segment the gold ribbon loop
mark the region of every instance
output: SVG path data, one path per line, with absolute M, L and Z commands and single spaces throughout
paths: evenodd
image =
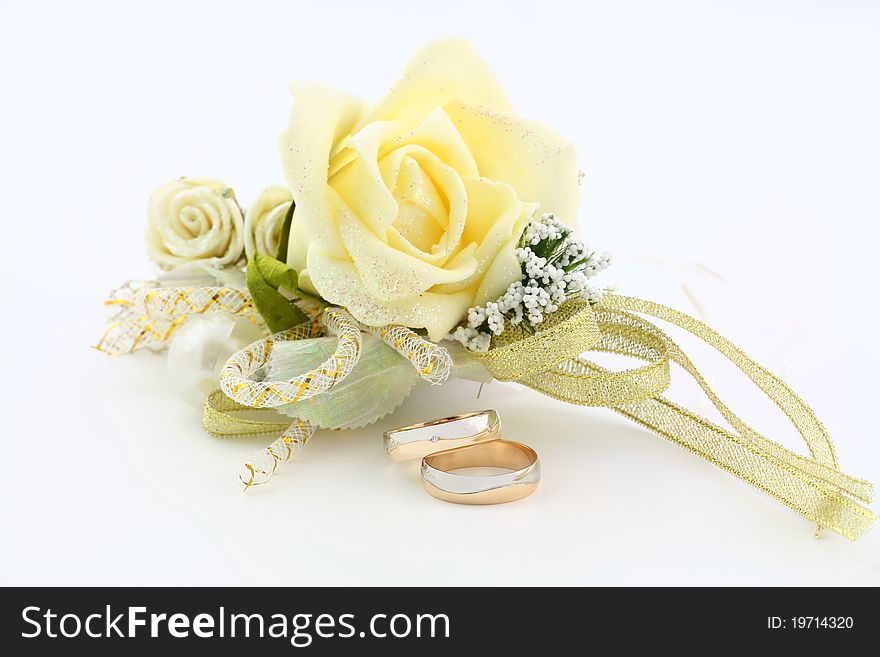
M 518 374 L 517 381 L 557 399 L 580 405 L 604 405 L 697 454 L 756 487 L 812 521 L 854 540 L 875 521 L 878 516 L 855 500 L 869 503 L 874 490 L 871 483 L 840 472 L 830 437 L 815 413 L 783 382 L 707 325 L 681 312 L 658 303 L 609 293 L 596 308 L 595 322 L 599 335 L 585 350 L 631 356 L 648 362 L 646 366 L 614 373 L 571 352 L 574 347 L 587 342 L 574 339 L 585 334 L 583 326 L 568 328 L 568 323 L 587 315 L 581 306 L 571 310 L 545 332 L 516 341 L 507 335 L 500 345 L 479 358 L 495 377 L 507 381 L 512 374 Z M 721 401 L 681 348 L 659 328 L 632 313 L 647 315 L 669 322 L 693 334 L 722 353 L 786 414 L 809 447 L 811 458 L 795 453 L 756 432 Z M 729 431 L 661 396 L 669 385 L 669 361 L 675 362 L 691 375 L 734 431 Z M 541 345 L 542 363 L 523 359 L 520 354 L 527 345 Z M 558 336 L 573 332 L 573 340 L 562 340 L 554 349 Z
M 551 397 L 573 404 L 592 406 L 607 406 L 655 397 L 665 391 L 670 383 L 668 343 L 662 332 L 648 322 L 628 313 L 600 311 L 595 314 L 600 334 L 598 339 L 590 350 L 632 357 L 649 362 L 646 366 L 622 371 L 599 371 L 587 366 L 577 355 L 557 363 L 554 367 L 523 376 L 519 382 Z
M 628 310 L 661 319 L 687 331 L 713 347 L 728 359 L 762 390 L 789 418 L 802 436 L 815 460 L 833 467 L 837 467 L 837 460 L 832 443 L 824 426 L 811 409 L 780 379 L 754 361 L 725 337 L 707 325 L 684 313 L 658 303 L 621 295 L 609 295 L 603 300 L 602 307 Z
M 625 308 L 667 321 L 689 332 L 715 348 L 739 369 L 786 414 L 808 446 L 812 459 L 799 455 L 764 437 L 744 422 L 720 400 L 687 356 L 671 339 L 667 338 L 672 359 L 693 377 L 727 422 L 747 439 L 761 449 L 799 469 L 807 469 L 810 474 L 867 503 L 871 501 L 873 494 L 873 484 L 840 472 L 833 445 L 825 427 L 808 405 L 780 379 L 754 361 L 727 339 L 705 324 L 681 312 L 654 302 L 618 295 L 609 295 L 602 306 Z
M 242 405 L 226 396 L 220 389 L 215 389 L 206 399 L 203 411 L 203 427 L 207 433 L 216 437 L 255 436 L 269 434 L 278 434 L 283 432 L 291 425 L 291 420 L 269 409 L 255 409 Z M 242 412 L 246 412 L 256 414 L 271 415 L 280 419 L 277 420 L 263 420 L 237 415 Z
M 549 315 L 540 332 L 523 338 L 518 328 L 509 329 L 494 339 L 495 348 L 480 356 L 480 360 L 498 381 L 516 381 L 530 374 L 547 370 L 549 364 L 572 358 L 592 347 L 600 339 L 600 331 L 590 304 L 584 301 L 573 301 L 563 305 L 558 311 Z

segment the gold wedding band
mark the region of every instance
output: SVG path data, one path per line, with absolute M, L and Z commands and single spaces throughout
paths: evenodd
M 384 432 L 384 448 L 392 461 L 399 461 L 422 458 L 436 452 L 479 444 L 497 439 L 501 429 L 500 418 L 495 410 L 486 410 L 432 420 Z
M 463 504 L 494 504 L 510 502 L 526 497 L 537 489 L 540 478 L 540 464 L 536 452 L 528 446 L 510 441 L 498 439 L 470 446 L 436 453 L 423 457 L 421 471 L 423 486 L 428 493 L 441 500 Z M 488 467 L 503 468 L 509 471 L 501 474 L 483 475 L 460 474 L 452 471 L 470 467 Z

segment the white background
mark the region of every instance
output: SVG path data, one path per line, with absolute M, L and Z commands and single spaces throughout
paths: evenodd
M 618 255 L 606 281 L 631 294 L 653 297 L 704 317 L 760 360 L 781 372 L 828 424 L 846 471 L 880 482 L 877 400 L 877 233 L 880 169 L 880 5 L 872 2 L 407 2 L 156 2 L 3 2 L 0 18 L 0 224 L 4 241 L 2 312 L 2 444 L 0 578 L 6 584 L 880 584 L 880 535 L 876 529 L 854 544 L 828 532 L 816 541 L 811 524 L 731 476 L 603 409 L 567 407 L 532 393 L 493 383 L 476 400 L 476 384 L 461 382 L 415 394 L 401 410 L 367 430 L 320 434 L 272 484 L 241 495 L 232 463 L 263 440 L 219 440 L 202 433 L 199 412 L 169 391 L 162 357 L 148 354 L 111 359 L 89 349 L 101 332 L 105 292 L 127 279 L 152 276 L 142 242 L 146 200 L 156 186 L 181 174 L 221 177 L 248 203 L 263 185 L 283 182 L 275 144 L 289 109 L 287 83 L 312 77 L 378 100 L 418 44 L 447 35 L 468 36 L 491 63 L 520 113 L 554 125 L 577 145 L 585 177 L 580 221 L 590 241 Z M 541 490 L 526 501 L 495 507 L 465 507 L 441 503 L 420 491 L 416 464 L 389 465 L 381 449 L 381 432 L 396 425 L 487 406 L 499 408 L 509 436 L 535 445 L 545 468 Z M 793 448 L 795 432 L 718 359 L 696 348 L 693 355 L 732 405 L 754 425 Z M 701 403 L 678 370 L 673 392 L 688 403 Z

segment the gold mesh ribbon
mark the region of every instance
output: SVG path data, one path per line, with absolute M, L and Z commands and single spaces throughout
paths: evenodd
M 263 450 L 252 453 L 245 458 L 240 465 L 239 477 L 246 490 L 252 486 L 268 482 L 275 474 L 280 464 L 290 462 L 296 454 L 308 441 L 316 429 L 307 423 L 297 420 L 292 423 L 288 417 L 282 421 L 262 420 L 243 417 L 236 414 L 242 412 L 252 412 L 256 410 L 232 400 L 219 389 L 210 394 L 205 403 L 203 417 L 203 426 L 208 433 L 216 437 L 245 436 L 255 436 L 273 433 L 281 435 Z M 262 408 L 261 415 L 270 412 Z
M 606 406 L 713 463 L 758 488 L 815 523 L 855 541 L 878 517 L 861 503 L 870 503 L 873 491 L 872 484 L 841 472 L 827 431 L 811 409 L 790 388 L 712 328 L 685 314 L 658 303 L 609 293 L 594 310 L 586 303 L 569 304 L 551 317 L 551 325 L 533 336 L 517 339 L 512 332 L 500 336 L 499 345 L 480 357 L 487 369 L 500 380 L 513 379 L 544 394 L 573 404 Z M 802 456 L 757 433 L 721 401 L 682 350 L 663 331 L 634 313 L 659 318 L 687 331 L 714 347 L 737 367 L 786 414 L 808 446 L 810 457 Z M 722 427 L 661 396 L 670 383 L 669 361 L 675 362 L 692 376 L 733 430 Z M 644 366 L 618 372 L 610 371 L 584 358 L 582 353 L 591 351 L 620 354 L 646 361 Z M 537 350 L 544 358 L 542 363 L 531 362 L 526 372 L 522 360 L 524 349 Z
M 268 411 L 272 407 L 294 403 L 323 392 L 346 378 L 359 360 L 361 347 L 360 334 L 357 323 L 346 313 L 337 308 L 330 308 L 311 321 L 256 342 L 230 357 L 221 374 L 222 389 L 214 390 L 206 400 L 203 412 L 203 426 L 208 433 L 218 437 L 259 435 L 281 432 L 290 422 L 283 423 L 282 416 L 277 415 L 274 421 L 241 416 L 242 412 Z M 410 329 L 395 324 L 382 327 L 359 327 L 376 335 L 409 361 L 421 378 L 433 384 L 440 384 L 449 377 L 453 365 L 451 357 L 446 349 L 423 338 Z M 319 367 L 282 381 L 254 379 L 254 375 L 267 365 L 274 345 L 282 341 L 311 339 L 327 334 L 338 336 L 339 341 L 333 355 Z
M 290 462 L 316 431 L 316 427 L 299 419 L 278 426 L 270 421 L 238 417 L 235 412 L 271 408 L 298 401 L 324 392 L 343 379 L 350 373 L 360 358 L 362 341 L 359 324 L 342 308 L 327 308 L 313 320 L 255 342 L 232 356 L 223 368 L 220 375 L 221 389 L 213 392 L 206 401 L 203 417 L 203 426 L 211 434 L 220 436 L 255 435 L 283 430 L 282 434 L 265 449 L 249 455 L 242 463 L 239 477 L 246 489 L 270 481 L 280 464 Z M 313 338 L 325 334 L 337 337 L 338 343 L 333 355 L 316 368 L 282 380 L 262 380 L 262 370 L 268 363 L 274 345 L 281 341 Z
M 242 436 L 284 432 L 267 448 L 249 455 L 244 461 L 239 476 L 246 488 L 268 482 L 276 472 L 279 464 L 290 462 L 315 432 L 315 426 L 299 418 L 281 423 L 277 414 L 270 420 L 243 417 L 241 413 L 268 413 L 271 408 L 296 403 L 325 392 L 348 377 L 360 359 L 362 351 L 361 327 L 344 309 L 331 307 L 325 309 L 311 321 L 255 342 L 232 356 L 221 371 L 221 388 L 209 394 L 204 407 L 203 426 L 211 434 L 217 436 Z M 444 348 L 428 341 L 407 328 L 396 326 L 388 326 L 381 328 L 367 328 L 408 360 L 424 380 L 439 384 L 448 377 L 452 368 L 452 359 Z M 270 379 L 264 375 L 275 345 L 282 341 L 305 340 L 325 335 L 337 337 L 335 352 L 317 367 L 282 379 Z M 290 362 L 288 366 L 295 369 L 297 362 Z
M 555 313 L 551 314 L 539 333 L 524 337 L 519 329 L 513 328 L 494 338 L 493 347 L 489 352 L 480 355 L 480 359 L 498 381 L 514 381 L 530 374 L 547 370 L 547 364 L 575 357 L 592 346 L 600 337 L 600 331 L 590 305 L 584 301 L 573 301 L 564 305 Z
M 220 385 L 225 394 L 242 405 L 253 408 L 268 408 L 294 403 L 327 390 L 350 373 L 360 358 L 362 342 L 360 326 L 348 313 L 340 308 L 327 308 L 316 320 L 273 335 L 253 343 L 232 356 L 223 367 L 220 374 Z M 330 335 L 337 337 L 339 343 L 334 353 L 319 367 L 284 380 L 258 380 L 255 376 L 268 362 L 274 344 L 283 341 L 315 337 L 320 334 L 322 328 Z
M 143 282 L 130 282 L 115 290 L 105 305 L 119 308 L 119 312 L 109 323 L 95 348 L 111 355 L 127 354 L 143 348 L 162 349 L 166 347 L 169 339 L 189 316 L 204 315 L 216 312 L 242 316 L 258 326 L 262 323 L 248 292 L 229 287 L 159 287 L 156 281 Z
M 399 325 L 387 325 L 379 328 L 363 326 L 366 330 L 378 336 L 381 340 L 394 349 L 414 366 L 420 377 L 433 385 L 442 384 L 449 376 L 453 367 L 453 361 L 446 349 L 423 338 L 410 329 Z

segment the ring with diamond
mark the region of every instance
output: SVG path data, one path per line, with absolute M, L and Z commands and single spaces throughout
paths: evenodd
M 399 461 L 422 458 L 436 452 L 497 440 L 502 426 L 497 412 L 493 410 L 484 410 L 411 425 L 390 431 L 384 432 L 384 448 L 392 461 Z
M 527 445 L 501 439 L 436 453 L 423 458 L 421 469 L 423 487 L 432 496 L 445 501 L 463 504 L 494 504 L 510 502 L 526 497 L 537 489 L 540 479 L 540 464 L 536 452 Z M 504 469 L 505 473 L 476 475 L 453 472 L 465 468 L 483 468 Z

